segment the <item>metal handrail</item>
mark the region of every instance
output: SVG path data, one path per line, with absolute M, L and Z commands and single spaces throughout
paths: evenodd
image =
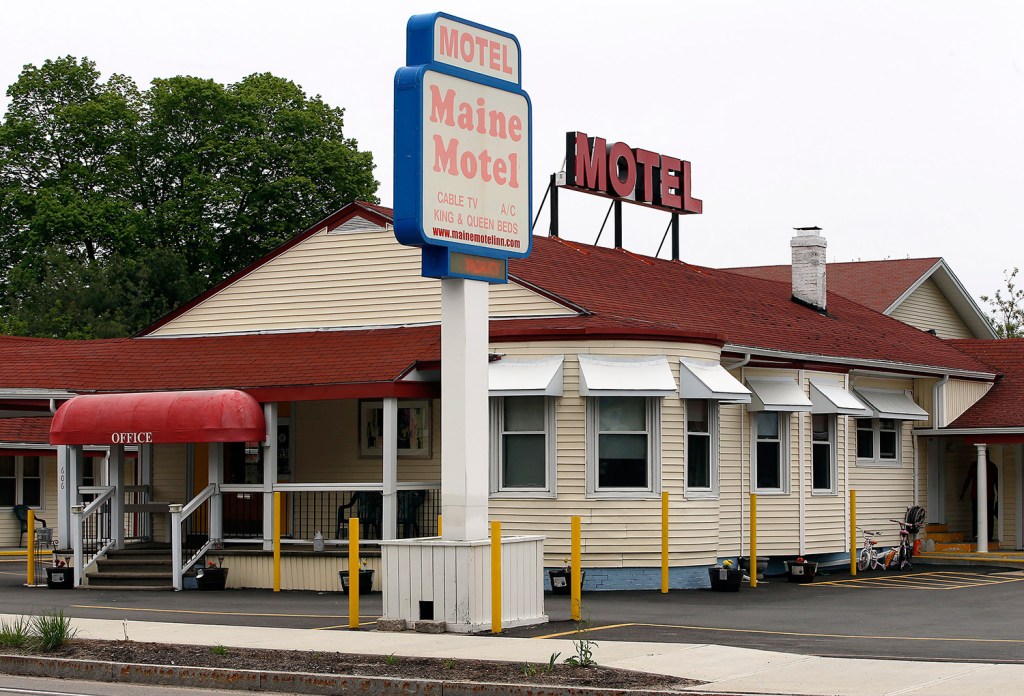
M 98 497 L 85 506 L 76 505 L 71 508 L 73 521 L 72 528 L 72 547 L 74 555 L 74 581 L 76 585 L 81 585 L 85 575 L 85 570 L 93 565 L 99 557 L 115 544 L 113 536 L 104 540 L 97 535 L 95 548 L 87 560 L 85 552 L 85 526 L 87 520 L 97 514 L 101 508 L 107 507 L 109 516 L 112 499 L 116 491 L 116 487 L 93 487 L 81 487 L 81 491 L 89 494 L 98 493 Z M 114 524 L 115 520 L 110 520 L 110 524 Z M 100 541 L 106 541 L 101 546 Z M 117 523 L 123 523 L 118 519 Z M 99 521 L 96 528 L 99 529 Z

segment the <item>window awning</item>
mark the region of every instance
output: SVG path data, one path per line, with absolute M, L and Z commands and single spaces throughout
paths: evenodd
M 903 391 L 874 389 L 856 389 L 857 395 L 868 404 L 874 417 L 916 421 L 929 420 L 929 413 L 916 404 L 910 396 Z
M 751 411 L 798 412 L 811 412 L 812 404 L 802 389 L 793 378 L 748 378 L 747 383 L 753 393 L 749 409 Z
M 810 397 L 812 404 L 811 413 L 828 414 L 834 414 L 867 417 L 872 416 L 872 411 L 852 393 L 840 385 L 811 379 L 810 384 Z
M 717 400 L 733 403 L 751 403 L 751 392 L 716 361 L 705 361 L 681 358 L 680 365 L 679 396 L 684 399 L 698 399 Z
M 578 356 L 580 369 L 579 384 L 579 392 L 581 396 L 645 396 L 664 397 L 676 395 L 676 385 L 666 357 L 662 355 L 643 358 L 603 356 L 581 354 Z
M 257 442 L 265 440 L 265 423 L 262 408 L 252 396 L 237 390 L 193 391 L 80 395 L 64 403 L 54 416 L 50 431 L 50 443 L 56 445 L 178 443 L 199 442 Z
M 515 359 L 505 358 L 489 363 L 488 372 L 489 396 L 561 396 L 563 392 L 563 355 L 533 359 Z

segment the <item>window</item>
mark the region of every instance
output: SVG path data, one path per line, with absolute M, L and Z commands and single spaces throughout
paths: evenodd
M 753 426 L 755 439 L 753 471 L 755 492 L 786 492 L 788 488 L 788 448 L 785 443 L 788 432 L 788 414 L 772 411 L 756 412 Z
M 811 418 L 812 430 L 812 493 L 837 493 L 836 484 L 837 473 L 836 468 L 835 445 L 836 420 L 833 415 L 825 414 L 812 414 Z
M 686 487 L 687 495 L 718 495 L 718 469 L 717 435 L 718 401 L 686 400 Z
M 553 497 L 555 493 L 555 415 L 552 400 L 543 396 L 510 396 L 491 398 L 491 493 L 536 497 Z
M 857 456 L 859 465 L 868 465 L 872 464 L 894 466 L 899 466 L 899 444 L 902 421 L 889 418 L 874 419 L 864 418 L 857 418 Z
M 0 457 L 0 507 L 11 507 L 21 504 L 36 508 L 42 507 L 43 495 L 43 486 L 41 460 L 39 456 L 16 456 L 6 455 Z
M 587 478 L 588 494 L 600 496 L 619 497 L 640 494 L 656 494 L 660 492 L 660 398 L 625 396 L 601 396 L 588 399 L 588 465 Z

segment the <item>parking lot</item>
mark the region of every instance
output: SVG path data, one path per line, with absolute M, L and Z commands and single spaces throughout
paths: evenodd
M 829 656 L 1024 663 L 1024 573 L 1005 569 L 928 566 L 906 572 L 869 571 L 854 578 L 842 569 L 807 584 L 792 584 L 778 577 L 732 594 L 699 590 L 660 592 L 584 592 L 582 627 L 570 621 L 569 597 L 546 595 L 546 609 L 551 621 L 541 626 L 508 630 L 504 635 L 529 639 L 563 637 L 585 627 L 597 642 L 618 640 L 716 644 Z M 0 614 L 23 614 L 60 608 L 73 617 L 125 620 L 130 638 L 132 622 L 144 621 L 345 630 L 348 624 L 348 597 L 339 592 L 273 592 L 262 590 L 155 592 L 60 590 L 24 587 L 24 561 L 0 560 Z M 381 595 L 373 592 L 362 600 L 361 623 L 369 628 L 381 613 Z

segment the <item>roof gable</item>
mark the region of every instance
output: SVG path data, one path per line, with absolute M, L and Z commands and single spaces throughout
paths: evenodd
M 994 372 L 1001 373 L 992 388 L 978 401 L 949 425 L 948 429 L 995 428 L 1024 428 L 1024 338 L 994 340 L 954 340 L 949 342 L 952 346 L 989 366 Z

